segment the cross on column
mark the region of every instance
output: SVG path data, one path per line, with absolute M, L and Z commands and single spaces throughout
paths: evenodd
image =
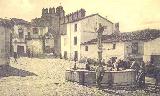
M 104 29 L 104 28 L 100 23 L 99 25 L 99 29 L 97 30 L 98 36 L 97 35 L 98 42 L 97 40 L 98 50 L 98 56 L 99 64 L 101 64 L 102 56 L 102 37 Z

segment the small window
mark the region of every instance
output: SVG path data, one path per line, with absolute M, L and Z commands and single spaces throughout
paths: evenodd
M 77 32 L 77 24 L 75 24 L 74 29 L 75 32 Z
M 133 44 L 132 42 L 132 53 L 134 54 L 138 54 L 138 42 L 134 42 Z
M 31 35 L 29 31 L 28 34 L 28 38 L 31 38 Z
M 46 46 L 46 49 L 50 49 L 50 46 Z
M 38 34 L 38 28 L 33 28 L 33 34 Z
M 74 45 L 77 45 L 77 37 L 74 37 Z
M 88 46 L 85 46 L 85 51 L 88 51 Z
M 19 28 L 18 30 L 19 38 L 23 38 L 24 37 L 24 33 L 22 28 Z
M 116 49 L 116 44 L 113 44 L 113 49 Z

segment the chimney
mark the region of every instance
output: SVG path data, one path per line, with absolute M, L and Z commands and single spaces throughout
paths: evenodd
M 117 23 L 115 23 L 115 33 L 119 33 L 120 32 L 119 29 L 119 22 Z

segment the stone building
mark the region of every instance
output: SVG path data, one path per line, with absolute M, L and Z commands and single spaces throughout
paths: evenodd
M 47 32 L 48 34 L 48 27 L 43 26 L 39 26 L 31 25 L 30 30 L 28 33 L 28 34 L 25 39 L 26 39 L 26 44 L 27 50 L 26 50 L 28 54 L 27 55 L 37 56 L 43 54 L 44 52 L 44 46 L 45 48 L 44 41 L 45 40 L 44 37 Z
M 44 46 L 45 48 L 44 49 L 45 53 L 51 53 L 55 54 L 54 51 L 54 38 L 52 34 L 50 33 L 46 33 L 44 37 Z
M 49 8 L 49 9 L 47 8 L 43 8 L 42 10 L 42 14 L 41 18 L 36 18 L 32 20 L 32 23 L 36 23 L 36 25 L 43 26 L 49 27 L 48 28 L 48 32 L 52 34 L 54 39 L 54 44 L 53 42 L 54 49 L 53 49 L 55 53 L 55 54 L 60 55 L 61 47 L 61 40 L 60 42 L 61 38 L 60 40 L 61 35 L 60 30 L 60 25 L 61 19 L 62 21 L 65 15 L 65 11 L 64 11 L 62 6 L 58 6 L 57 8 Z
M 0 59 L 1 63 L 0 61 L 0 67 L 3 66 L 10 64 L 9 63 L 10 49 L 10 33 L 12 33 L 12 24 L 9 20 L 5 19 L 1 19 L 0 17 Z

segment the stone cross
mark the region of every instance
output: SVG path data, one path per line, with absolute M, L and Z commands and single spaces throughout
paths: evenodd
M 99 25 L 99 29 L 97 30 L 98 36 L 97 35 L 98 42 L 97 40 L 98 50 L 98 54 L 99 64 L 101 64 L 102 56 L 102 37 L 104 29 L 104 25 L 103 27 L 100 23 Z

